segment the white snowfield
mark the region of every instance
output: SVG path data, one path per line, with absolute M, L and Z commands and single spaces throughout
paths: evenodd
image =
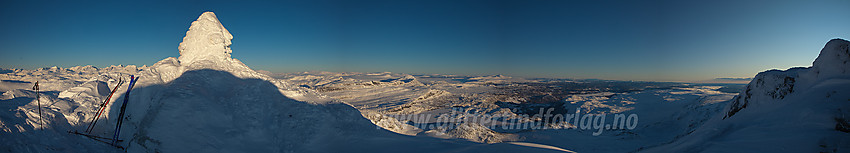
M 231 56 L 231 35 L 212 12 L 204 12 L 190 27 L 178 49 L 181 56 L 166 58 L 150 66 L 113 66 L 105 68 L 82 66 L 67 68 L 52 67 L 33 70 L 0 69 L 0 152 L 440 152 L 817 152 L 847 152 L 850 148 L 850 119 L 846 118 L 850 104 L 850 71 L 847 41 L 838 39 L 829 42 L 811 68 L 797 68 L 786 71 L 775 70 L 759 73 L 741 94 L 720 92 L 720 86 L 678 84 L 665 88 L 616 91 L 615 87 L 589 87 L 580 91 L 548 91 L 566 83 L 578 85 L 593 83 L 580 80 L 548 80 L 516 78 L 505 76 L 410 75 L 387 72 L 373 73 L 343 72 L 312 72 L 277 74 L 253 70 Z M 563 114 L 580 110 L 582 115 L 609 115 L 607 123 L 614 114 L 635 114 L 640 118 L 634 129 L 581 129 L 579 124 L 561 122 L 549 125 L 544 129 L 509 129 L 505 125 L 529 123 L 541 123 L 543 119 L 516 117 L 490 121 L 468 120 L 453 122 L 438 119 L 442 114 L 452 121 L 505 114 L 518 116 L 552 104 L 538 101 L 554 102 Z M 123 150 L 67 131 L 84 131 L 109 93 L 122 79 L 126 82 L 119 87 L 93 131 L 93 135 L 112 137 L 121 105 L 125 98 L 129 100 L 118 144 L 127 148 Z M 140 77 L 129 97 L 125 97 L 129 75 Z M 41 103 L 45 123 L 40 125 L 37 101 Z M 37 80 L 41 88 L 38 101 L 32 86 Z M 436 125 L 446 123 L 457 126 L 453 128 L 415 125 Z M 409 116 L 428 116 L 427 120 L 410 119 Z

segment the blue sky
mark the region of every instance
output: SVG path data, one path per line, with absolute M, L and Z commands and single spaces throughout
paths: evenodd
M 369 72 L 384 71 L 421 74 L 437 73 L 478 75 L 499 74 L 524 77 L 592 78 L 630 80 L 675 81 L 704 80 L 721 77 L 751 77 L 762 70 L 809 66 L 829 39 L 850 37 L 850 1 L 591 1 L 553 0 L 526 1 L 408 0 L 362 1 L 356 0 L 320 1 L 245 2 L 174 1 L 98 2 L 62 1 L 4 1 L 0 9 L 0 67 L 32 69 L 40 67 L 90 65 L 101 67 L 112 65 L 150 65 L 164 58 L 180 56 L 176 48 L 192 21 L 205 11 L 214 11 L 226 28 L 234 35 L 232 56 L 242 61 L 252 68 L 276 72 L 321 71 L 350 71 Z

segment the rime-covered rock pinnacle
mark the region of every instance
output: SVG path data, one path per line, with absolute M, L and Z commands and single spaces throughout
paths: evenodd
M 232 36 L 219 21 L 213 12 L 204 12 L 196 21 L 192 22 L 190 27 L 179 46 L 180 56 L 177 60 L 183 65 L 190 65 L 193 63 L 207 60 L 211 62 L 227 61 L 231 58 L 230 53 L 232 52 L 230 48 Z
M 230 72 L 232 74 L 241 78 L 249 77 L 256 78 L 266 78 L 268 77 L 254 71 L 239 60 L 231 58 L 232 51 L 230 47 L 233 36 L 224 27 L 213 12 L 203 12 L 197 20 L 192 22 L 183 40 L 179 45 L 179 52 L 180 56 L 177 58 L 170 57 L 162 60 L 153 65 L 152 69 L 159 74 L 163 82 L 168 82 L 180 76 L 186 71 L 206 69 Z

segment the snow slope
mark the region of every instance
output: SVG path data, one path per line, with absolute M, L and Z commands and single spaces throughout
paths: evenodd
M 3 88 L 2 110 L 7 110 L 0 115 L 0 151 L 7 152 L 120 152 L 124 151 L 79 135 L 68 134 L 67 131 L 83 131 L 94 116 L 95 111 L 109 89 L 117 85 L 117 80 L 127 79 L 129 74 L 141 77 L 128 97 L 123 97 L 127 84 L 120 87 L 95 128 L 93 134 L 108 137 L 112 136 L 120 106 L 120 101 L 129 100 L 118 145 L 124 146 L 128 152 L 486 152 L 497 151 L 530 152 L 561 152 L 553 149 L 509 144 L 483 144 L 460 140 L 447 140 L 428 137 L 416 137 L 397 134 L 374 125 L 352 106 L 316 93 L 315 91 L 294 87 L 285 82 L 254 71 L 235 59 L 230 58 L 229 40 L 233 38 L 212 12 L 205 12 L 191 26 L 179 48 L 181 57 L 167 58 L 149 67 L 121 66 L 100 69 L 92 67 L 77 67 L 69 69 L 56 68 L 33 70 L 16 70 L 2 74 Z M 38 124 L 37 101 L 33 99 L 36 93 L 29 89 L 29 83 L 40 80 L 42 88 L 40 94 L 46 125 Z
M 759 73 L 748 85 L 745 90 L 735 97 L 726 108 L 724 113 L 716 115 L 692 133 L 668 144 L 644 150 L 648 152 L 846 152 L 850 151 L 850 120 L 846 117 L 850 116 L 850 60 L 850 41 L 839 39 L 833 39 L 827 43 L 811 67 L 805 68 L 794 68 L 787 70 L 772 70 Z

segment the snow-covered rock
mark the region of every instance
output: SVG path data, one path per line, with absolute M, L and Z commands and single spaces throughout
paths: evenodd
M 817 58 L 813 63 L 811 72 L 819 80 L 823 80 L 837 77 L 842 78 L 846 78 L 850 73 L 850 44 L 847 40 L 839 39 L 833 39 L 826 44 Z
M 788 70 L 771 70 L 759 73 L 748 86 L 727 105 L 725 113 L 715 116 L 690 134 L 664 145 L 643 150 L 649 152 L 845 152 L 850 151 L 850 120 L 850 93 L 850 48 L 850 41 L 839 39 L 833 39 L 827 43 L 811 67 L 805 68 L 792 68 Z
M 731 117 L 736 113 L 743 110 L 750 105 L 759 105 L 762 103 L 767 103 L 784 98 L 797 90 L 804 90 L 822 81 L 832 79 L 845 79 L 850 78 L 850 47 L 850 42 L 842 39 L 833 39 L 828 42 L 822 50 L 817 59 L 813 62 L 813 66 L 806 68 L 793 68 L 784 71 L 780 70 L 770 70 L 757 74 L 742 93 L 735 97 L 727 110 L 725 118 Z
M 219 21 L 213 12 L 204 12 L 197 20 L 193 22 L 179 46 L 180 55 L 179 62 L 185 65 L 190 65 L 195 62 L 205 61 L 212 62 L 218 62 L 230 60 L 230 55 L 232 51 L 230 47 L 233 37 L 224 27 Z

